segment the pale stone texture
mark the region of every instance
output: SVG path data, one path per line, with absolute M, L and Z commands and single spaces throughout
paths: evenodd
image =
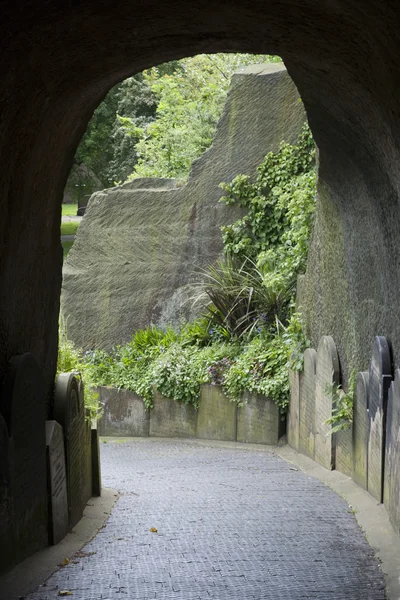
M 257 167 L 267 152 L 277 150 L 282 140 L 295 142 L 305 120 L 305 114 L 295 86 L 281 63 L 253 66 L 234 76 L 226 104 L 211 148 L 193 163 L 188 182 L 184 187 L 175 189 L 172 181 L 142 180 L 93 194 L 63 270 L 62 312 L 68 323 L 69 337 L 82 348 L 107 347 L 130 340 L 133 331 L 153 323 L 175 323 L 194 314 L 193 301 L 187 300 L 194 295 L 187 285 L 194 279 L 201 277 L 195 270 L 206 267 L 220 256 L 222 248 L 220 226 L 235 221 L 240 210 L 218 202 L 223 193 L 219 186 L 222 181 L 229 182 L 239 173 L 254 175 Z
M 386 417 L 387 401 L 390 384 L 392 380 L 392 370 L 390 350 L 387 339 L 382 336 L 377 336 L 374 341 L 372 348 L 371 359 L 369 373 L 369 393 L 368 397 L 369 419 L 368 460 L 368 490 L 370 494 L 376 498 L 379 502 L 383 502 L 383 483 Z
M 220 386 L 206 384 L 201 387 L 200 403 L 197 421 L 197 437 L 204 439 L 230 441 L 235 441 L 237 432 L 237 404 L 228 400 Z
M 324 467 L 331 470 L 335 468 L 335 434 L 330 434 L 331 426 L 325 423 L 332 415 L 332 396 L 333 386 L 339 385 L 339 363 L 335 344 L 331 336 L 323 336 L 319 343 L 317 351 L 316 376 L 315 411 L 315 460 Z
M 394 380 L 391 385 L 389 391 L 387 410 L 386 447 L 385 458 L 384 488 L 384 503 L 395 531 L 400 535 L 400 370 L 396 368 Z
M 197 412 L 192 405 L 185 404 L 166 397 L 156 390 L 154 392 L 153 408 L 150 413 L 150 436 L 161 437 L 196 437 Z
M 145 407 L 143 399 L 130 390 L 102 386 L 97 389 L 99 395 L 99 399 L 103 406 L 103 414 L 99 424 L 99 434 L 103 436 L 149 436 L 149 410 Z
M 368 486 L 368 403 L 369 374 L 368 372 L 357 373 L 354 399 L 353 420 L 353 472 L 352 477 L 355 482 L 366 490 Z
M 300 373 L 296 371 L 289 370 L 290 396 L 290 402 L 288 410 L 287 427 L 287 436 L 289 445 L 296 450 L 299 450 L 300 420 Z
M 311 458 L 314 458 L 315 446 L 315 405 L 316 383 L 316 362 L 317 354 L 314 348 L 307 348 L 304 353 L 304 363 L 303 372 L 301 376 L 300 410 L 299 427 L 299 451 L 305 454 Z
M 279 408 L 274 401 L 261 395 L 257 395 L 249 392 L 244 392 L 242 399 L 244 405 L 237 408 L 237 442 L 265 444 L 266 445 L 277 445 L 279 439 L 280 425 L 280 415 Z

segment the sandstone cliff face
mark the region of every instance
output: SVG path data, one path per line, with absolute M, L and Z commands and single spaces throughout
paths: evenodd
M 218 183 L 231 180 L 238 173 L 254 174 L 257 166 L 268 151 L 276 150 L 282 140 L 295 142 L 305 119 L 305 113 L 296 88 L 282 64 L 252 66 L 235 75 L 212 147 L 193 164 L 187 184 L 177 189 L 173 180 L 140 179 L 93 195 L 63 270 L 62 312 L 68 323 L 68 336 L 82 348 L 107 347 L 130 340 L 133 331 L 153 323 L 164 325 L 190 317 L 193 309 L 188 286 L 198 268 L 205 268 L 221 255 L 222 243 L 220 226 L 232 222 L 237 216 L 233 208 L 218 202 L 222 194 Z

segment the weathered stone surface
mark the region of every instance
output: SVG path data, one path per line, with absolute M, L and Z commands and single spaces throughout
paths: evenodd
M 101 482 L 101 470 L 100 453 L 99 430 L 96 428 L 91 428 L 91 445 L 92 475 L 92 494 L 95 498 L 101 496 L 102 485 Z
M 335 435 L 335 469 L 352 478 L 353 470 L 353 425 L 346 429 L 338 431 Z M 338 391 L 339 396 L 344 394 L 343 389 Z
M 192 405 L 187 405 L 164 396 L 155 389 L 154 394 L 153 408 L 150 413 L 150 424 L 149 435 L 156 437 L 196 437 L 196 431 L 197 413 Z
M 304 363 L 303 372 L 301 375 L 300 395 L 299 440 L 299 451 L 305 454 L 311 458 L 314 458 L 315 444 L 315 404 L 316 382 L 316 370 L 317 354 L 314 348 L 307 348 L 304 353 Z
M 50 505 L 49 524 L 49 543 L 56 544 L 68 534 L 69 524 L 69 519 L 67 489 L 63 429 L 61 425 L 54 421 L 46 421 L 46 436 L 49 494 Z
M 54 418 L 63 427 L 66 463 L 69 517 L 69 524 L 72 528 L 81 518 L 87 501 L 86 492 L 86 451 L 87 441 L 85 419 L 85 413 L 82 394 L 76 377 L 71 373 L 61 373 L 58 377 L 56 384 L 54 407 Z
M 194 295 L 188 286 L 198 268 L 204 268 L 217 259 L 222 249 L 221 225 L 233 222 L 238 216 L 237 210 L 218 202 L 223 193 L 219 186 L 220 181 L 229 181 L 238 173 L 254 174 L 257 166 L 268 151 L 277 149 L 282 140 L 295 141 L 305 120 L 305 114 L 296 89 L 282 64 L 269 64 L 250 68 L 234 76 L 226 105 L 212 146 L 192 167 L 188 182 L 183 188 L 174 189 L 174 181 L 141 179 L 93 195 L 64 268 L 63 275 L 62 312 L 68 320 L 68 334 L 82 348 L 107 347 L 129 340 L 134 330 L 156 322 L 160 324 L 175 323 L 194 314 L 193 302 L 187 300 Z
M 368 411 L 369 421 L 368 456 L 368 490 L 379 502 L 383 502 L 384 466 L 385 434 L 387 401 L 389 388 L 392 380 L 392 369 L 390 349 L 386 338 L 382 336 L 377 336 L 374 341 L 372 348 L 369 375 Z
M 32 354 L 26 353 L 15 357 L 9 362 L 9 369 L 2 387 L 0 401 L 0 410 L 7 427 L 2 426 L 3 447 L 7 448 L 6 434 L 10 437 L 8 470 L 10 486 L 5 495 L 6 502 L 12 505 L 13 546 L 9 550 L 9 554 L 20 560 L 43 545 L 47 542 L 47 514 L 46 453 L 44 398 L 45 393 L 42 371 Z M 7 472 L 7 465 L 3 464 L 3 469 Z
M 237 441 L 240 442 L 273 445 L 277 445 L 279 439 L 280 425 L 280 415 L 278 406 L 270 399 L 263 396 L 247 392 L 243 394 L 244 406 L 238 407 L 237 412 Z
M 396 532 L 400 535 L 400 369 L 396 369 L 394 379 L 389 389 L 387 409 L 386 441 L 385 458 L 384 487 L 384 503 L 392 524 Z
M 364 489 L 368 488 L 368 430 L 369 426 L 368 407 L 369 372 L 357 373 L 355 393 L 354 398 L 353 421 L 353 472 L 352 477 L 354 481 Z
M 288 413 L 287 428 L 287 436 L 289 445 L 296 450 L 299 450 L 300 420 L 300 373 L 297 371 L 293 371 L 289 370 L 290 396 L 290 401 Z
M 102 386 L 98 388 L 99 395 L 99 399 L 103 406 L 104 413 L 98 425 L 100 436 L 149 436 L 149 411 L 145 406 L 143 400 L 133 392 L 128 390 Z
M 316 374 L 315 413 L 315 460 L 324 467 L 330 470 L 335 468 L 335 434 L 330 434 L 331 426 L 325 423 L 332 415 L 332 396 L 333 386 L 339 385 L 339 362 L 335 344 L 331 336 L 323 336 L 319 343 L 317 351 Z
M 220 386 L 207 384 L 201 386 L 200 404 L 198 412 L 197 425 L 197 437 L 203 439 L 231 441 L 235 441 L 237 432 L 237 404 L 228 400 Z

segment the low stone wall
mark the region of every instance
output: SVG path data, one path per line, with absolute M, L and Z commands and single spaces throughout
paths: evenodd
M 165 397 L 156 390 L 153 406 L 148 412 L 142 400 L 133 392 L 107 387 L 99 387 L 100 400 L 104 406 L 104 414 L 99 423 L 99 431 L 102 436 L 175 437 L 207 439 L 276 445 L 282 430 L 282 422 L 280 418 L 279 409 L 273 401 L 263 396 L 246 393 L 243 397 L 244 406 L 238 407 L 236 403 L 230 402 L 223 392 L 222 386 L 206 385 L 201 386 L 199 411 L 195 410 L 193 406 L 180 403 Z M 148 418 L 148 427 L 140 426 L 144 419 L 143 414 Z
M 377 335 L 372 346 L 369 371 L 357 373 L 353 410 L 353 423 L 349 429 L 331 434 L 326 421 L 333 415 L 332 388 L 340 383 L 340 373 L 335 344 L 331 337 L 325 335 L 320 341 L 317 351 L 308 348 L 304 355 L 304 370 L 300 373 L 290 373 L 291 394 L 288 423 L 288 442 L 294 449 L 309 456 L 324 467 L 337 470 L 352 478 L 359 485 L 365 489 L 379 502 L 384 503 L 396 533 L 400 532 L 400 370 L 392 371 L 393 362 L 388 341 L 383 337 Z M 339 388 L 338 394 L 344 394 Z

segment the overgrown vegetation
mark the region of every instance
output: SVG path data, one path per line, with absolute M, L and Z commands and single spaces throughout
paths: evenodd
M 342 389 L 341 385 L 328 386 L 324 393 L 331 396 L 332 400 L 332 416 L 324 424 L 331 425 L 330 434 L 345 430 L 350 428 L 353 422 L 353 414 L 354 398 L 356 382 L 356 372 L 354 369 L 350 374 L 347 393 Z
M 294 297 L 296 276 L 305 265 L 315 203 L 314 147 L 309 129 L 305 127 L 296 145 L 282 144 L 278 152 L 268 154 L 260 167 L 255 182 L 241 174 L 228 184 L 222 184 L 226 195 L 220 200 L 229 204 L 237 203 L 246 209 L 245 217 L 223 230 L 225 253 L 224 259 L 201 275 L 201 294 L 206 296 L 207 306 L 201 318 L 184 326 L 179 332 L 169 329 L 162 331 L 154 327 L 136 332 L 128 345 L 115 347 L 111 352 L 96 350 L 78 356 L 86 378 L 98 385 L 110 385 L 132 390 L 143 397 L 147 407 L 152 405 L 154 389 L 178 401 L 198 406 L 201 383 L 221 384 L 231 401 L 241 402 L 245 390 L 266 395 L 273 399 L 284 413 L 289 402 L 288 365 L 293 369 L 301 370 L 304 349 L 309 345 L 300 315 L 294 312 Z

